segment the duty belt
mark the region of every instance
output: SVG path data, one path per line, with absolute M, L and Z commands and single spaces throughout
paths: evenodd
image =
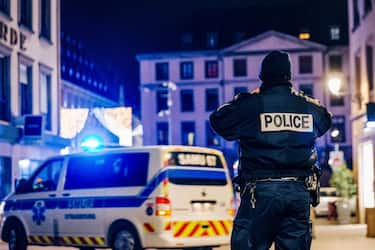
M 302 181 L 306 181 L 307 178 L 305 177 L 282 177 L 278 178 L 270 178 L 254 179 L 246 183 L 246 184 L 243 190 L 240 190 L 240 195 L 242 199 L 248 190 L 250 191 L 250 199 L 251 207 L 254 208 L 255 208 L 256 198 L 255 199 L 256 182 L 274 182 L 272 181 L 279 182 L 285 182 Z

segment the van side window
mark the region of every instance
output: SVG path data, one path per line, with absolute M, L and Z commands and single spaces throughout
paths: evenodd
M 64 190 L 80 189 L 88 189 L 103 188 L 120 187 L 143 186 L 147 184 L 147 178 L 149 158 L 149 153 L 116 153 L 114 154 L 109 154 L 97 156 L 80 156 L 74 157 L 69 160 L 66 177 Z
M 27 191 L 33 192 L 50 191 L 55 191 L 57 188 L 62 168 L 63 164 L 63 160 L 59 160 L 52 160 L 47 162 L 42 166 L 30 180 L 31 185 Z

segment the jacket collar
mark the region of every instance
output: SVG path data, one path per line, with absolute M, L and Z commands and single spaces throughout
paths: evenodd
M 292 83 L 288 82 L 284 82 L 268 83 L 263 82 L 261 86 L 260 87 L 260 91 L 262 92 L 266 92 L 275 90 L 280 91 L 290 91 L 292 87 Z

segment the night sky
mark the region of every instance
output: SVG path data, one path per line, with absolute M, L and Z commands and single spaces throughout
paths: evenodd
M 219 47 L 223 47 L 233 44 L 233 32 L 245 32 L 247 38 L 271 29 L 296 35 L 304 28 L 308 28 L 312 35 L 311 40 L 328 44 L 328 25 L 340 25 L 343 33 L 342 44 L 347 44 L 347 13 L 346 0 L 229 0 L 225 1 L 215 0 L 139 0 L 135 1 L 123 0 L 61 0 L 61 27 L 62 31 L 70 34 L 82 42 L 89 56 L 95 61 L 99 68 L 111 69 L 115 79 L 125 83 L 125 99 L 126 105 L 134 107 L 136 115 L 139 111 L 139 70 L 135 55 L 141 53 L 181 50 L 181 33 L 186 32 L 194 32 L 194 46 L 186 49 L 205 49 L 204 37 L 206 32 L 219 32 Z

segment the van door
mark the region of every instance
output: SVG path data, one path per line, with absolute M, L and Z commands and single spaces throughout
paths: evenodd
M 171 154 L 174 159 L 175 166 L 169 166 L 167 170 L 169 196 L 172 209 L 171 216 L 173 224 L 173 237 L 228 236 L 232 228 L 233 212 L 233 189 L 227 172 L 221 159 L 218 155 L 198 152 L 177 152 Z
M 15 203 L 19 203 L 15 207 L 20 210 L 19 213 L 26 223 L 29 231 L 29 235 L 36 236 L 49 236 L 49 238 L 44 238 L 44 241 L 39 243 L 52 243 L 52 238 L 54 235 L 54 222 L 56 218 L 56 212 L 58 205 L 57 197 L 59 181 L 63 166 L 64 160 L 62 159 L 53 159 L 55 160 L 50 160 L 43 164 L 27 182 L 26 186 L 22 193 L 15 196 L 16 200 Z

